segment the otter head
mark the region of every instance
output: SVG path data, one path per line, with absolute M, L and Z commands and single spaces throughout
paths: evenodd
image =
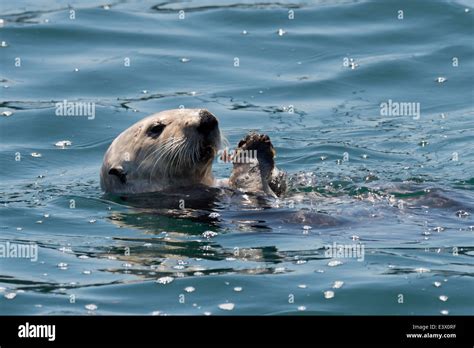
M 214 181 L 212 174 L 212 162 L 220 145 L 221 139 L 217 118 L 206 109 L 175 109 L 161 112 L 150 116 L 133 125 L 118 136 L 110 146 L 105 155 L 101 171 L 101 186 L 106 192 L 121 193 L 129 193 L 152 192 L 171 188 L 201 184 L 212 185 Z

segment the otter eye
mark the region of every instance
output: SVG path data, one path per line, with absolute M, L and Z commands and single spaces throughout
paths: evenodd
M 147 130 L 147 135 L 148 135 L 154 138 L 158 137 L 163 131 L 165 127 L 165 125 L 163 124 L 156 124 L 152 126 Z

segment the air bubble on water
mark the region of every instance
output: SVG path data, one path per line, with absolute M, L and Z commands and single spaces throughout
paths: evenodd
M 219 304 L 218 306 L 221 310 L 225 310 L 230 311 L 234 309 L 235 305 L 234 303 L 222 303 L 224 304 Z
M 464 9 L 465 13 L 471 12 L 470 11 L 470 9 L 468 8 L 466 8 Z
M 92 224 L 96 222 L 98 220 L 94 219 L 90 219 L 92 220 L 87 221 Z
M 84 270 L 82 273 L 86 275 L 90 275 L 92 272 L 89 270 Z
M 174 279 L 174 278 L 169 276 L 165 276 L 165 277 L 158 278 L 156 281 L 156 283 L 162 284 L 165 285 L 171 283 Z
M 327 159 L 327 156 L 322 156 L 320 157 L 321 161 L 323 161 Z
M 156 310 L 158 311 L 154 311 L 150 314 L 153 316 L 156 316 L 161 315 L 161 311 L 160 311 Z
M 49 218 L 50 216 L 50 214 L 48 213 L 46 213 L 44 214 L 43 215 L 44 218 Z
M 7 111 L 9 110 L 5 111 L 2 112 L 2 116 L 8 117 L 12 115 L 14 113 L 11 111 Z
M 456 216 L 461 218 L 465 218 L 469 216 L 470 214 L 467 212 L 463 210 L 460 210 L 456 212 Z
M 6 299 L 11 300 L 13 299 L 18 295 L 14 292 L 9 292 L 11 293 L 6 293 L 4 296 Z
M 324 292 L 324 296 L 327 300 L 328 299 L 334 298 L 335 294 L 333 291 L 329 290 Z
M 180 60 L 182 63 L 186 63 L 190 61 L 190 59 L 188 58 L 182 57 L 184 58 L 180 58 Z
M 444 295 L 440 295 L 439 297 L 439 301 L 440 300 L 444 302 L 446 302 L 448 300 L 448 296 Z
M 1 41 L 0 47 L 4 47 L 2 48 L 8 47 L 8 45 L 6 41 Z
M 363 154 L 361 157 L 364 159 L 367 159 L 368 157 L 368 155 L 367 154 Z
M 212 313 L 207 311 L 203 313 L 205 316 L 210 316 L 211 314 Z
M 332 287 L 335 289 L 338 289 L 342 287 L 344 283 L 343 281 L 335 281 Z
M 304 225 L 306 226 L 303 226 L 303 229 L 307 231 L 312 229 L 312 227 L 308 225 Z
M 443 315 L 448 315 L 449 313 L 449 311 L 447 310 L 442 310 L 439 312 Z
M 74 71 L 74 72 L 78 72 L 79 70 L 79 68 L 75 68 Z
M 298 288 L 305 289 L 307 288 L 307 285 L 305 284 L 300 284 L 299 283 Z
M 202 233 L 202 236 L 208 239 L 214 237 L 218 235 L 218 233 L 213 231 L 206 231 Z
M 216 212 L 213 212 L 209 214 L 209 218 L 213 218 L 214 219 L 220 217 L 220 214 Z
M 94 304 L 87 304 L 86 306 L 85 304 L 85 309 L 87 309 L 89 311 L 93 311 L 97 310 L 98 306 Z
M 102 6 L 104 10 L 109 10 L 110 8 L 110 6 L 106 4 L 107 5 L 104 5 Z
M 232 289 L 236 292 L 240 292 L 244 289 L 241 287 L 235 287 Z
M 436 287 L 439 287 L 443 284 L 440 282 L 436 281 L 432 284 Z
M 189 287 L 185 287 L 184 290 L 185 291 L 189 293 L 194 292 L 195 290 L 195 288 L 191 286 L 187 286 Z
M 24 229 L 21 227 L 17 227 L 16 229 L 17 231 L 21 231 Z
M 435 81 L 439 83 L 443 83 L 448 79 L 445 77 L 437 77 L 437 79 Z
M 280 36 L 282 36 L 286 34 L 286 31 L 284 29 L 280 28 L 279 30 L 278 28 L 277 34 Z
M 330 261 L 329 261 L 327 265 L 331 267 L 333 267 L 338 266 L 343 264 L 343 262 L 338 260 L 332 260 Z
M 306 307 L 304 306 L 298 306 L 297 309 L 299 311 L 305 311 L 306 309 Z
M 72 144 L 72 142 L 68 140 L 61 140 L 63 141 L 59 141 L 55 143 L 55 146 L 58 147 L 64 148 L 68 146 L 71 146 Z
M 242 33 L 242 35 L 247 35 L 248 34 L 247 30 L 243 30 Z

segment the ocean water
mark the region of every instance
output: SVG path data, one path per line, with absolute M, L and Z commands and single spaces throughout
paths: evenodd
M 191 1 L 181 2 L 139 1 L 27 1 L 1 2 L 0 55 L 1 59 L 0 150 L 0 247 L 26 245 L 38 258 L 0 257 L 0 314 L 15 315 L 159 314 L 178 315 L 309 314 L 328 315 L 382 314 L 386 315 L 474 315 L 474 227 L 473 12 L 471 1 L 283 1 L 273 2 Z M 189 108 L 207 108 L 219 118 L 221 130 L 233 146 L 251 129 L 270 135 L 277 152 L 277 166 L 290 174 L 290 193 L 281 199 L 263 204 L 234 202 L 223 199 L 209 200 L 207 208 L 181 210 L 152 203 L 145 208 L 124 197 L 106 197 L 99 188 L 99 171 L 106 148 L 121 131 L 149 114 L 182 106 Z M 56 116 L 56 103 L 64 101 L 96 103 L 94 117 Z M 216 162 L 213 170 L 218 178 L 229 177 L 230 165 Z M 399 116 L 393 107 L 398 103 L 411 103 Z M 354 248 L 355 254 L 328 253 L 341 248 Z M 71 142 L 71 146 L 54 146 L 63 139 Z M 391 104 L 390 112 L 383 112 L 383 103 Z

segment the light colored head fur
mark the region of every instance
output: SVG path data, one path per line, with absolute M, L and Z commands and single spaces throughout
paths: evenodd
M 221 136 L 216 117 L 204 109 L 175 109 L 154 114 L 136 123 L 120 134 L 112 143 L 105 154 L 100 175 L 101 186 L 104 191 L 114 193 L 132 193 L 153 192 L 171 188 L 175 188 L 200 184 L 213 185 L 214 181 L 212 174 L 212 162 L 221 143 Z

